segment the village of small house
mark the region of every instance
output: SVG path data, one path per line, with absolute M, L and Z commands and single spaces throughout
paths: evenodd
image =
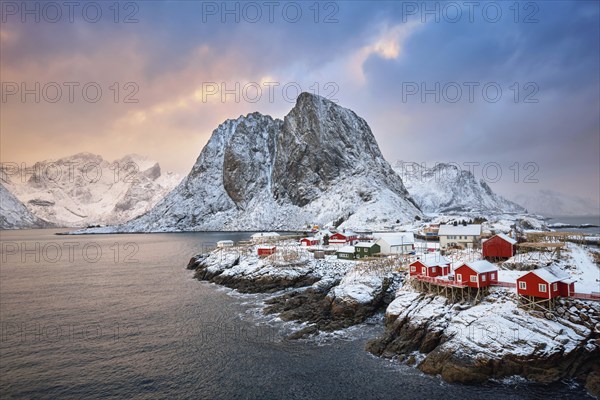
M 253 234 L 249 241 L 236 243 L 230 240 L 219 241 L 216 245 L 217 249 L 235 249 L 245 252 L 252 252 L 265 262 L 272 261 L 274 265 L 287 265 L 296 261 L 310 259 L 353 263 L 358 268 L 368 262 L 371 271 L 378 266 L 405 274 L 403 289 L 444 296 L 453 302 L 468 302 L 474 305 L 492 291 L 507 291 L 516 294 L 519 307 L 531 310 L 551 311 L 556 308 L 558 298 L 569 298 L 600 302 L 600 278 L 596 264 L 600 258 L 598 252 L 586 253 L 589 244 L 598 246 L 598 238 L 588 236 L 580 232 L 513 231 L 506 233 L 483 233 L 482 225 L 463 221 L 445 224 L 425 224 L 415 231 L 359 232 L 343 229 L 313 227 L 307 235 L 260 232 Z M 571 257 L 566 260 L 565 255 L 570 253 Z

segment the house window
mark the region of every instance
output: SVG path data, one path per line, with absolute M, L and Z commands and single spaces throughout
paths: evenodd
M 545 284 L 539 284 L 539 291 L 542 292 L 546 292 L 547 290 L 547 285 Z
M 416 266 L 411 266 L 411 272 L 416 272 Z
M 482 276 L 482 281 L 485 282 L 486 280 L 486 276 L 484 273 Z
M 526 289 L 526 282 L 522 281 L 519 281 L 519 289 L 524 290 Z
M 422 274 L 426 275 L 426 267 L 422 267 Z
M 456 276 L 456 280 L 459 282 L 462 282 L 462 274 L 457 274 Z
M 495 280 L 496 278 L 496 274 L 495 273 L 491 273 L 491 280 Z
M 432 267 L 432 273 L 435 273 L 436 271 L 436 267 Z
M 553 291 L 557 291 L 558 290 L 557 283 L 554 283 L 553 286 Z
M 473 282 L 477 282 L 477 277 L 476 275 L 472 275 L 471 277 L 470 275 L 470 281 Z

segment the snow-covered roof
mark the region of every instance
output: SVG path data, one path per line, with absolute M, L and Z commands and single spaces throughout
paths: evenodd
M 251 238 L 270 237 L 275 237 L 280 236 L 278 233 L 274 232 L 259 232 L 252 235 Z
M 320 231 L 314 234 L 314 236 L 318 238 L 322 238 L 327 235 L 330 237 L 334 234 L 331 231 L 327 230 L 320 230 Z
M 459 224 L 455 226 L 451 224 L 447 224 L 445 225 L 441 225 L 438 234 L 440 236 L 454 235 L 475 236 L 481 236 L 481 224 L 471 224 L 465 225 Z
M 494 235 L 499 237 L 502 239 L 511 244 L 516 244 L 517 242 L 516 240 L 503 233 L 497 233 L 499 234 Z
M 311 241 L 318 240 L 317 238 L 313 237 L 305 237 L 300 240 L 309 240 Z
M 415 240 L 413 232 L 396 232 L 392 233 L 380 233 L 372 235 L 379 240 L 383 240 L 391 246 L 396 246 L 403 245 L 414 244 Z
M 338 252 L 345 253 L 354 253 L 355 251 L 355 250 L 354 246 L 344 246 L 338 250 Z
M 417 261 L 418 261 L 425 265 L 429 267 L 432 267 L 446 265 L 450 264 L 450 261 L 441 255 L 440 253 L 436 252 L 437 253 L 432 253 L 426 254 L 420 257 Z
M 357 236 L 358 235 L 354 232 L 349 230 L 345 230 L 344 232 L 337 231 L 339 232 L 333 233 L 336 234 L 343 235 L 345 237 L 353 236 Z
M 493 264 L 486 260 L 479 260 L 477 261 L 460 264 L 462 265 L 466 265 L 476 272 L 479 273 L 491 272 L 498 271 L 498 268 Z
M 260 245 L 262 246 L 257 246 L 257 249 L 271 249 L 276 248 L 276 246 L 268 245 Z
M 233 240 L 220 240 L 222 241 L 217 241 L 217 244 L 232 244 L 234 243 Z
M 560 277 L 556 275 L 547 269 L 545 268 L 542 268 L 534 270 L 530 272 L 533 273 L 539 277 L 543 280 L 548 283 L 552 283 L 561 281 L 567 279 L 566 277 Z
M 365 242 L 359 242 L 354 245 L 356 247 L 363 247 L 370 248 L 375 245 L 375 243 Z

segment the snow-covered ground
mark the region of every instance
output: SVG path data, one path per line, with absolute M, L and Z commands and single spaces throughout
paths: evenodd
M 594 261 L 590 251 L 584 246 L 568 243 L 568 251 L 565 255 L 566 259 L 558 264 L 565 270 L 569 272 L 572 278 L 576 279 L 575 286 L 576 292 L 585 293 L 597 292 L 600 293 L 600 266 Z

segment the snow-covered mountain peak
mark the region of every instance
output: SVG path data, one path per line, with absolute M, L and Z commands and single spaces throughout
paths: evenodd
M 200 154 L 190 173 L 181 184 L 150 212 L 117 229 L 123 231 L 219 230 L 298 229 L 313 223 L 326 224 L 335 221 L 349 227 L 382 227 L 398 220 L 411 221 L 421 212 L 413 203 L 398 176 L 384 159 L 368 124 L 353 112 L 317 95 L 303 93 L 283 120 L 256 113 L 225 121 L 219 125 Z

